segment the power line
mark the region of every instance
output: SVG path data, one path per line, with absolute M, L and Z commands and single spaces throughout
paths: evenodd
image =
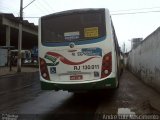
M 137 12 L 124 13 L 113 13 L 110 15 L 121 15 L 134 14 L 138 14 L 147 13 L 156 12 L 160 12 L 160 10 L 156 11 L 149 11 Z
M 22 8 L 24 9 L 34 2 L 36 0 L 34 0 L 32 1 L 24 7 Z
M 43 1 L 39 0 L 38 4 L 41 6 L 39 7 L 44 6 L 42 8 L 49 13 L 50 13 L 50 9 L 49 11 L 48 8 L 47 9 L 45 5 L 44 7 L 45 4 L 41 2 Z
M 151 9 L 160 8 L 160 7 L 151 7 L 153 8 L 148 8 L 134 9 L 123 10 L 117 11 L 111 11 L 111 16 L 112 15 L 122 15 L 135 14 L 151 13 L 156 12 L 160 12 L 160 10 L 150 11 L 145 11 L 133 12 L 119 12 L 121 11 L 127 11 L 138 10 Z M 33 19 L 38 18 L 40 18 L 40 16 L 28 16 L 29 17 L 25 16 L 27 17 L 23 17 L 26 18 L 32 19 L 33 17 Z M 2 6 L 1 5 L 2 11 L 7 10 L 9 12 L 10 11 L 9 8 Z M 41 6 L 40 8 L 39 5 L 35 4 L 36 6 L 37 7 L 41 10 L 44 12 L 44 8 L 43 11 Z M 36 0 L 34 0 L 31 2 L 22 9 L 24 9 L 25 8 L 35 1 Z M 15 10 L 14 14 L 18 14 L 17 10 L 16 12 Z M 112 13 L 113 12 L 118 12 L 120 13 Z
M 156 12 L 160 12 L 160 10 L 158 11 L 149 11 L 137 12 L 125 13 L 120 13 L 110 14 L 113 15 L 123 15 L 132 14 L 136 14 L 147 13 Z M 28 19 L 35 18 L 40 18 L 40 15 L 39 17 L 37 16 L 30 16 L 26 17 L 23 18 L 30 18 Z
M 45 2 L 49 8 L 53 11 L 53 7 L 49 4 L 47 0 Z
M 152 7 L 148 8 L 145 8 L 133 9 L 119 10 L 115 11 L 110 11 L 113 12 L 118 12 L 129 11 L 142 10 L 151 9 L 155 9 L 160 8 L 160 7 Z
M 22 17 L 25 18 L 30 18 L 28 19 L 36 18 L 36 19 L 41 17 Z
M 43 8 L 39 6 L 40 5 L 34 4 L 35 5 L 37 9 L 41 10 L 41 13 L 47 13 L 43 10 L 45 9 L 41 9 Z
M 44 1 L 40 0 L 40 4 L 42 2 L 44 8 L 47 9 L 47 10 L 50 14 L 51 11 L 53 11 L 51 7 L 47 2 L 47 0 L 46 1 L 42 0 Z

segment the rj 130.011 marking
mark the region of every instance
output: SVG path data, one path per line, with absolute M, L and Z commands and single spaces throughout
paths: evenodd
M 95 69 L 99 69 L 99 65 L 84 65 L 82 66 L 74 66 L 74 70 L 86 70 Z

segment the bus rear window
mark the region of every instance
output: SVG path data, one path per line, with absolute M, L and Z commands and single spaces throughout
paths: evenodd
M 77 41 L 88 40 L 102 37 L 106 35 L 105 20 L 105 11 L 101 9 L 102 10 L 87 11 L 79 12 L 64 14 L 63 13 L 59 14 L 51 15 L 46 17 L 42 17 L 41 22 L 41 35 L 42 43 L 48 43 L 72 41 Z

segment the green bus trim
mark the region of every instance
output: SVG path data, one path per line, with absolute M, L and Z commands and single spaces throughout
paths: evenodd
M 66 84 L 50 83 L 41 81 L 41 89 L 44 90 L 59 90 L 74 91 L 82 91 L 97 90 L 111 88 L 116 88 L 116 78 L 107 78 L 107 79 L 100 81 L 87 83 L 73 84 Z

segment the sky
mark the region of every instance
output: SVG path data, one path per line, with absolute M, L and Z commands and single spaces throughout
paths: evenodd
M 35 0 L 34 2 L 27 7 L 23 9 L 23 13 L 24 19 L 37 25 L 38 23 L 38 18 L 45 15 L 61 11 L 73 9 L 86 8 L 108 8 L 111 14 L 116 33 L 120 47 L 123 48 L 124 44 L 127 52 L 131 49 L 131 39 L 134 38 L 145 38 L 154 31 L 160 26 L 160 0 Z M 0 0 L 0 12 L 7 13 L 13 13 L 16 17 L 19 16 L 20 0 Z M 23 0 L 23 7 L 27 6 L 29 3 L 33 1 L 34 0 Z

